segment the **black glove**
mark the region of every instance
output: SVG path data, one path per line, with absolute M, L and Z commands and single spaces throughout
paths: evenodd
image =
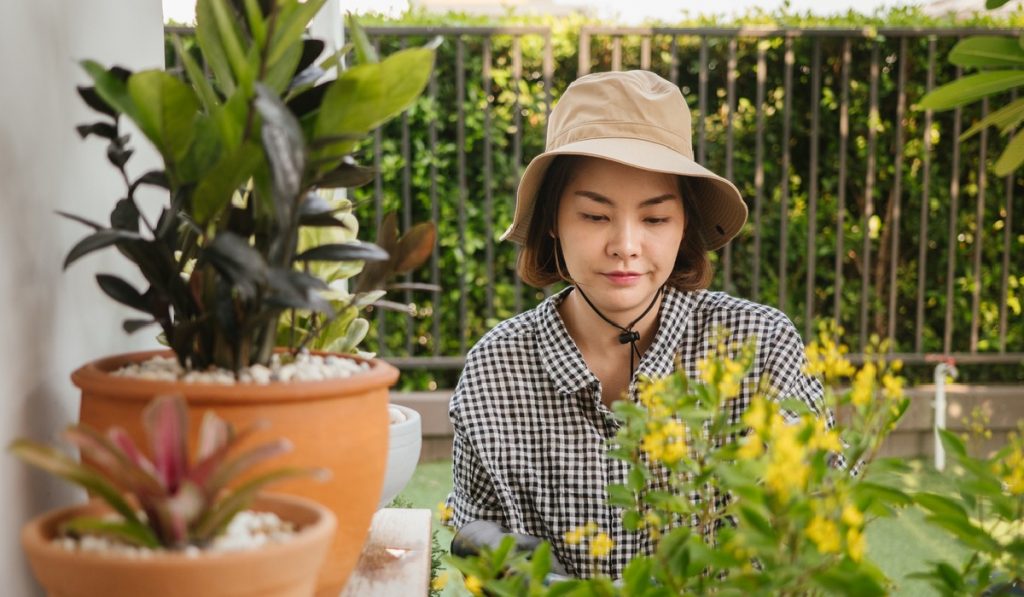
M 482 520 L 476 520 L 463 525 L 457 532 L 452 541 L 450 550 L 453 555 L 464 557 L 479 554 L 482 548 L 486 547 L 493 550 L 498 548 L 506 536 L 512 536 L 515 542 L 514 549 L 518 552 L 533 552 L 541 543 L 542 539 L 532 535 L 520 533 L 511 533 L 504 527 L 494 522 Z M 551 563 L 551 573 L 566 576 L 565 566 L 552 554 Z

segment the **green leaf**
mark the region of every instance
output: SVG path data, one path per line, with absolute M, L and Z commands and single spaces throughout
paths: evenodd
M 631 507 L 635 506 L 635 499 L 633 491 L 625 485 L 621 484 L 611 484 L 607 486 L 608 504 L 612 506 Z
M 193 217 L 201 226 L 217 218 L 230 206 L 233 194 L 251 177 L 262 161 L 262 154 L 258 146 L 248 141 L 232 153 L 222 155 L 208 172 L 202 177 L 197 185 L 192 198 L 192 207 Z
M 372 130 L 403 111 L 420 95 L 428 82 L 433 66 L 435 53 L 432 49 L 420 48 L 411 48 L 394 53 L 378 64 L 364 64 L 353 67 L 343 73 L 331 85 L 324 97 L 315 128 L 315 138 L 338 135 L 362 134 Z M 347 142 L 342 149 L 325 152 L 333 155 L 350 153 L 355 142 Z
M 628 487 L 634 491 L 639 492 L 645 488 L 647 480 L 645 472 L 642 468 L 635 466 L 628 472 Z
M 63 266 L 65 269 L 80 258 L 92 252 L 115 244 L 121 241 L 128 240 L 141 240 L 140 235 L 134 232 L 116 229 L 101 229 L 84 238 L 75 245 L 69 252 L 65 259 Z
M 357 62 L 360 64 L 373 64 L 379 62 L 379 58 L 374 47 L 370 42 L 363 28 L 362 28 L 353 14 L 349 13 L 347 17 L 348 30 L 354 44 Z
M 84 60 L 80 64 L 93 80 L 96 93 L 111 107 L 118 112 L 132 117 L 134 113 L 134 106 L 127 90 L 128 70 L 113 68 L 108 70 L 98 63 L 90 60 Z
M 973 524 L 966 517 L 960 518 L 955 516 L 943 514 L 936 514 L 925 519 L 933 525 L 950 531 L 954 536 L 970 548 L 997 554 L 1000 550 L 1000 544 L 984 531 Z
M 249 29 L 252 33 L 254 41 L 256 45 L 262 47 L 266 40 L 266 21 L 264 17 L 263 12 L 259 5 L 259 0 L 244 0 L 245 11 Z
M 651 576 L 653 565 L 651 558 L 644 556 L 635 557 L 628 563 L 623 571 L 623 576 L 625 595 L 642 595 L 651 585 L 652 580 Z
M 938 516 L 966 520 L 968 516 L 966 511 L 961 505 L 950 498 L 942 495 L 931 493 L 923 492 L 914 495 L 914 501 L 927 510 Z
M 954 433 L 944 430 L 938 430 L 941 442 L 945 450 L 952 456 L 958 458 L 963 458 L 967 457 L 966 447 L 962 439 Z
M 141 522 L 121 521 L 113 521 L 105 519 L 90 517 L 78 517 L 61 525 L 62 531 L 80 536 L 85 534 L 112 537 L 123 542 L 133 545 L 155 549 L 160 547 L 160 542 L 152 530 Z
M 116 276 L 107 274 L 98 274 L 96 277 L 98 283 L 103 292 L 116 301 L 130 307 L 143 312 L 149 313 L 149 306 L 143 295 L 136 290 L 133 286 L 124 280 Z
M 157 149 L 169 164 L 181 161 L 188 150 L 195 132 L 193 126 L 199 106 L 193 91 L 186 84 L 163 71 L 151 70 L 132 75 L 128 82 L 128 90 L 138 113 L 133 118 L 145 135 L 153 142 Z
M 1010 37 L 972 36 L 959 41 L 950 52 L 949 61 L 954 64 L 963 67 L 985 68 L 994 67 L 1015 67 L 1024 65 L 1024 50 L 1020 46 L 1017 39 Z
M 1024 85 L 1024 71 L 1014 70 L 1000 70 L 980 73 L 963 77 L 955 81 L 942 86 L 925 95 L 919 104 L 922 109 L 930 109 L 939 111 L 954 108 L 1003 91 Z
M 298 43 L 313 17 L 319 12 L 326 0 L 308 0 L 303 3 L 290 2 L 282 4 L 279 9 L 278 20 L 273 36 L 268 54 L 267 64 L 272 66 L 284 57 L 285 52 L 299 45 Z
M 217 29 L 211 0 L 198 0 L 196 4 L 196 25 L 195 29 L 196 41 L 200 48 L 203 58 L 210 69 L 220 90 L 224 96 L 231 96 L 237 87 L 231 72 L 230 66 Z
M 863 481 L 853 486 L 853 493 L 859 499 L 877 500 L 885 504 L 901 507 L 911 505 L 913 502 L 912 498 L 900 490 L 875 483 Z
M 959 141 L 964 141 L 989 126 L 993 126 L 1005 132 L 1009 129 L 1017 125 L 1024 117 L 1024 98 L 1020 98 L 1003 107 L 989 114 L 984 118 L 977 122 L 959 137 Z
M 220 105 L 220 101 L 202 69 L 198 64 L 192 54 L 184 49 L 180 36 L 174 34 L 171 39 L 178 59 L 183 66 L 193 87 L 204 106 L 208 111 L 215 107 Z
M 939 562 L 936 566 L 936 572 L 938 577 L 949 587 L 956 590 L 963 590 L 965 587 L 964 579 L 954 567 L 947 563 L 943 562 Z
M 1024 161 L 1024 129 L 1016 133 L 1004 149 L 994 166 L 994 173 L 998 176 L 1007 176 L 1017 169 Z
M 77 86 L 76 89 L 83 101 L 91 108 L 96 111 L 116 119 L 118 113 L 116 110 L 100 97 L 95 87 Z
M 545 577 L 551 569 L 551 544 L 547 541 L 543 541 L 534 551 L 531 557 L 531 578 L 536 582 L 542 582 Z
M 25 462 L 78 485 L 100 497 L 126 520 L 141 524 L 132 506 L 125 500 L 114 486 L 95 471 L 77 462 L 57 449 L 25 439 L 16 439 L 6 449 Z
M 258 476 L 246 482 L 233 491 L 229 492 L 206 512 L 200 519 L 196 526 L 195 535 L 198 540 L 203 541 L 216 536 L 220 532 L 229 524 L 235 514 L 246 508 L 261 489 L 269 484 L 292 477 L 315 475 L 323 476 L 327 472 L 320 470 L 289 468 L 281 468 Z
M 318 246 L 303 252 L 293 259 L 298 262 L 305 261 L 350 261 L 354 260 L 371 261 L 383 261 L 389 258 L 388 254 L 375 244 L 356 241 L 356 242 L 328 244 Z
M 202 254 L 202 259 L 208 260 L 228 282 L 233 290 L 243 298 L 258 296 L 259 288 L 266 284 L 268 267 L 262 254 L 250 245 L 247 239 L 242 238 L 230 231 L 223 231 L 216 236 Z
M 739 510 L 741 524 L 747 524 L 757 531 L 767 539 L 774 540 L 776 536 L 775 532 L 767 518 L 755 509 L 747 505 L 740 505 Z
M 1010 0 L 986 0 L 985 5 L 986 9 L 990 10 L 1001 7 L 1006 4 Z
M 224 0 L 208 0 L 213 21 L 223 51 L 238 83 L 244 89 L 250 89 L 255 76 L 246 56 L 246 51 L 243 47 L 243 37 L 237 24 L 238 16 L 230 5 Z
M 275 93 L 261 84 L 256 84 L 257 95 L 253 103 L 263 120 L 261 135 L 264 151 L 269 163 L 274 196 L 279 222 L 289 222 L 302 184 L 302 179 L 305 166 L 305 145 L 301 128 L 297 120 Z

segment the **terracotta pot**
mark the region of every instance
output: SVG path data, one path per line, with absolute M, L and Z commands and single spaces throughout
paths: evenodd
M 322 467 L 332 471 L 331 479 L 325 482 L 302 478 L 273 485 L 272 490 L 309 498 L 330 508 L 338 518 L 338 530 L 318 582 L 318 595 L 338 595 L 357 562 L 381 494 L 388 448 L 388 388 L 396 382 L 399 371 L 383 361 L 370 360 L 371 369 L 345 379 L 309 382 L 221 385 L 143 380 L 110 375 L 125 364 L 147 360 L 156 354 L 170 355 L 164 350 L 114 356 L 89 363 L 72 374 L 72 382 L 82 390 L 80 421 L 99 429 L 119 424 L 135 437 L 142 438 L 141 410 L 156 395 L 174 393 L 183 395 L 188 403 L 193 450 L 202 414 L 210 409 L 240 429 L 260 419 L 271 423 L 252 438 L 253 443 L 286 436 L 294 445 L 293 451 L 266 464 L 267 469 L 285 466 Z
M 96 501 L 83 505 L 53 511 L 33 519 L 22 528 L 21 540 L 34 573 L 50 597 L 139 597 L 176 597 L 184 595 L 191 597 L 308 597 L 315 592 L 317 574 L 329 548 L 336 523 L 334 515 L 326 508 L 314 502 L 292 496 L 265 494 L 256 499 L 251 509 L 270 512 L 299 526 L 300 532 L 289 541 L 248 551 L 212 554 L 192 557 L 170 551 L 143 558 L 114 554 L 70 551 L 51 542 L 60 524 L 75 516 L 103 514 L 110 511 L 106 504 Z

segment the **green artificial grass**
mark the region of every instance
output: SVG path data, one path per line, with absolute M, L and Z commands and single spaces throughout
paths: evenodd
M 965 556 L 966 550 L 951 540 L 947 534 L 924 523 L 922 513 L 914 508 L 907 508 L 893 518 L 878 518 L 867 525 L 868 556 L 897 583 L 894 596 L 929 596 L 938 594 L 926 582 L 905 578 L 911 573 L 924 571 L 932 567 L 930 562 L 943 560 L 958 566 Z M 451 487 L 451 460 L 419 464 L 412 479 L 398 499 L 416 508 L 428 508 L 435 512 L 434 526 L 441 548 L 447 553 L 452 537 L 452 531 L 441 525 L 437 518 L 437 504 L 445 499 Z M 911 461 L 913 473 L 901 479 L 908 488 L 924 489 L 941 493 L 950 489 L 950 485 L 943 475 L 921 461 Z M 441 594 L 445 597 L 465 596 L 470 594 L 462 586 L 460 574 L 444 562 L 441 569 L 448 572 L 448 582 Z

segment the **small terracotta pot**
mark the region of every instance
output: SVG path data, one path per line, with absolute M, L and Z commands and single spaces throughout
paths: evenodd
M 144 380 L 109 374 L 129 363 L 144 361 L 157 354 L 170 355 L 168 351 L 151 351 L 114 356 L 89 363 L 72 374 L 72 382 L 82 390 L 80 421 L 100 430 L 115 424 L 126 429 L 133 437 L 144 438 L 140 414 L 147 403 L 158 394 L 181 394 L 188 402 L 193 452 L 202 414 L 211 409 L 239 430 L 259 420 L 269 421 L 269 427 L 254 434 L 252 444 L 283 437 L 293 442 L 294 450 L 265 464 L 263 470 L 287 466 L 328 468 L 332 475 L 326 483 L 307 478 L 286 481 L 270 486 L 273 491 L 306 497 L 329 508 L 338 519 L 338 530 L 318 582 L 318 595 L 338 595 L 357 562 L 381 494 L 388 450 L 388 388 L 398 380 L 398 370 L 383 361 L 369 359 L 370 369 L 347 378 L 312 382 L 222 385 Z
M 103 514 L 111 510 L 99 501 L 49 512 L 33 519 L 22 528 L 21 541 L 35 575 L 50 597 L 177 597 L 186 595 L 190 597 L 308 597 L 314 594 L 318 572 L 330 546 L 337 521 L 328 509 L 312 501 L 292 496 L 265 494 L 255 500 L 251 509 L 275 513 L 282 519 L 296 524 L 301 531 L 290 540 L 247 551 L 206 554 L 195 557 L 173 552 L 157 553 L 150 557 L 134 557 L 116 554 L 70 551 L 51 541 L 62 523 L 77 516 Z

